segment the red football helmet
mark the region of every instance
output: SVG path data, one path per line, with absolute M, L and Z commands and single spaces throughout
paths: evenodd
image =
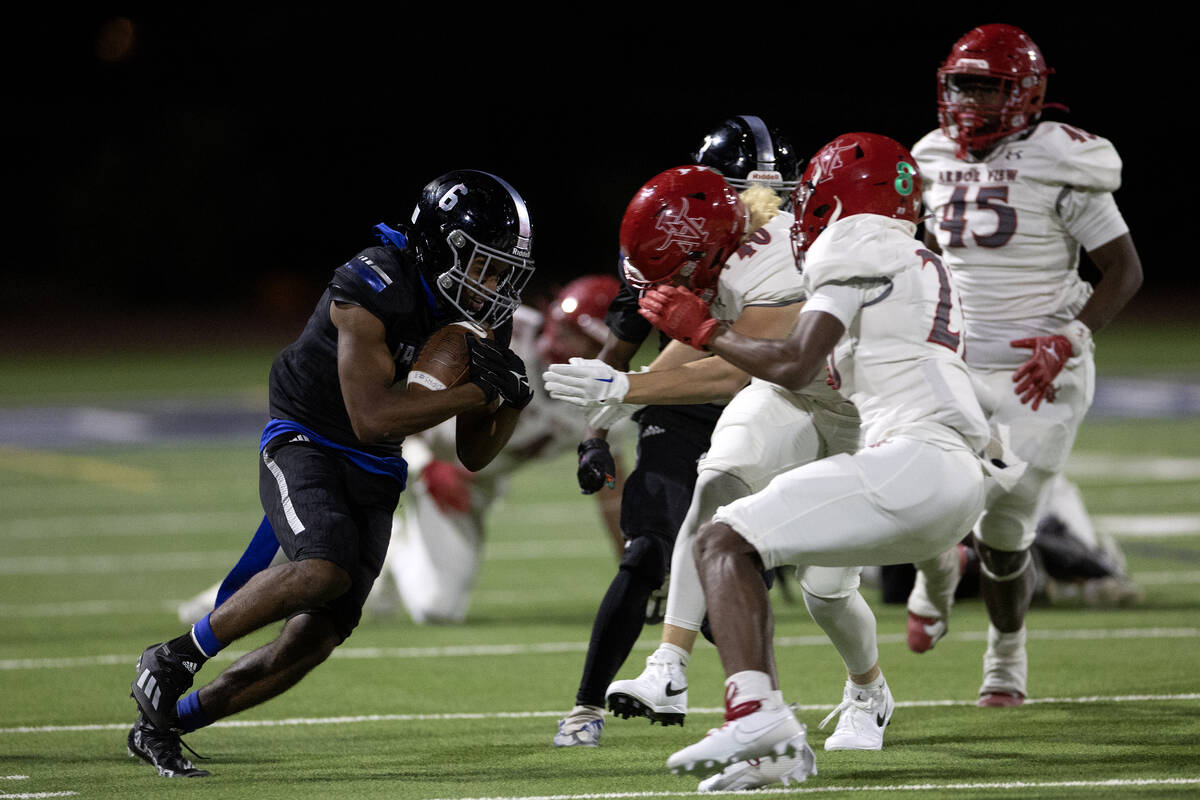
M 557 295 L 546 310 L 543 328 L 538 341 L 539 352 L 545 363 L 563 363 L 574 357 L 592 358 L 597 354 L 607 337 L 608 330 L 604 320 L 610 304 L 620 290 L 620 282 L 615 276 L 598 274 L 580 277 L 568 283 Z
M 965 158 L 968 152 L 985 152 L 1002 138 L 1023 130 L 1037 119 L 1043 107 L 1049 70 L 1037 45 L 1020 29 L 1006 24 L 990 24 L 973 29 L 957 41 L 938 73 L 939 126 L 946 136 L 958 144 L 958 158 Z
M 633 287 L 643 290 L 678 277 L 685 278 L 690 289 L 698 293 L 712 292 L 726 260 L 739 246 L 748 223 L 747 213 L 739 197 L 718 172 L 703 166 L 694 165 L 673 168 L 656 175 L 639 190 L 628 206 L 620 226 L 620 239 L 625 277 Z
M 922 185 L 915 161 L 907 148 L 891 138 L 871 133 L 849 133 L 838 137 L 823 147 L 810 160 L 793 198 L 796 220 L 792 228 L 793 247 L 799 264 L 799 254 L 807 250 L 825 228 L 839 219 L 856 214 L 871 213 L 916 223 L 919 217 Z

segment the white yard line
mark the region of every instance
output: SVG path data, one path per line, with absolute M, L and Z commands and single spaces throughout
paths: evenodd
M 1067 781 L 1017 781 L 997 782 L 894 784 L 839 786 L 796 786 L 767 788 L 746 792 L 713 792 L 712 796 L 728 795 L 747 796 L 813 794 L 857 792 L 1004 791 L 1020 792 L 1034 789 L 1195 786 L 1200 783 L 1200 778 L 1177 778 L 1115 779 Z M 634 792 L 594 793 L 524 796 L 520 795 L 465 798 L 454 798 L 454 800 L 630 800 L 638 798 L 696 797 L 696 790 L 683 790 L 675 792 Z
M 360 715 L 324 717 L 288 718 L 269 720 L 226 720 L 214 723 L 208 727 L 248 728 L 294 726 L 351 725 L 386 722 L 450 721 L 504 719 L 558 718 L 567 713 L 567 709 L 537 711 Z M 1090 696 L 1071 698 L 1027 698 L 1026 704 L 1060 705 L 1067 704 L 1177 702 L 1200 702 L 1200 693 L 1185 694 Z M 0 727 L 0 735 L 128 730 L 130 723 L 125 721 L 115 723 Z M 925 700 L 896 702 L 897 708 L 947 707 L 960 706 L 975 708 L 976 700 Z M 688 713 L 717 715 L 725 712 L 724 707 L 690 708 Z M 800 711 L 827 711 L 832 707 L 828 704 L 808 705 L 797 704 L 793 707 Z
M 408 648 L 347 647 L 336 649 L 330 657 L 340 659 L 390 659 L 518 656 L 586 652 L 588 642 L 547 642 L 532 644 L 495 644 Z M 1031 630 L 1026 634 L 1030 640 L 1054 641 L 1200 638 L 1200 628 L 1130 628 L 1126 629 L 1104 629 Z M 132 665 L 137 659 L 137 653 L 69 657 L 0 659 L 0 671 L 34 669 L 63 669 L 120 664 Z M 787 647 L 828 646 L 828 639 L 823 635 L 776 637 L 774 644 L 776 648 Z M 944 641 L 986 641 L 986 631 L 952 631 Z M 878 641 L 884 644 L 897 644 L 905 641 L 905 634 L 879 634 Z M 214 661 L 232 661 L 245 653 L 226 650 L 215 657 Z
M 1168 481 L 1200 481 L 1200 458 L 1176 457 L 1126 457 L 1114 458 L 1111 454 L 1085 451 L 1077 451 L 1071 454 L 1065 472 L 1072 478 L 1090 480 L 1119 480 L 1137 483 Z
M 1183 536 L 1200 534 L 1200 514 L 1170 514 L 1136 515 L 1103 514 L 1093 516 L 1092 520 L 1098 530 L 1103 533 L 1108 533 L 1118 538 L 1141 538 Z

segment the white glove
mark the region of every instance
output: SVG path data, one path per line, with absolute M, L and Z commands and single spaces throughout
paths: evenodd
M 597 359 L 586 359 L 574 357 L 566 364 L 551 364 L 543 375 L 544 387 L 550 397 L 583 407 L 590 407 L 620 404 L 629 390 L 629 382 L 626 374 Z
M 640 405 L 621 403 L 594 407 L 587 410 L 585 418 L 589 427 L 595 429 L 609 430 L 645 406 Z

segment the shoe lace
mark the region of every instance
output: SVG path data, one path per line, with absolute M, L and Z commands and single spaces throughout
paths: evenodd
M 848 710 L 857 709 L 866 712 L 870 708 L 872 701 L 870 695 L 863 690 L 863 700 L 855 700 L 855 692 L 849 692 L 844 695 L 842 702 L 831 711 L 821 722 L 818 727 L 822 729 L 835 717 Z M 853 713 L 839 720 L 839 728 L 844 720 L 849 724 L 853 725 Z
M 191 747 L 179 737 L 177 742 L 194 757 L 198 760 L 209 760 L 209 758 L 200 754 Z
M 162 733 L 153 729 L 142 731 L 143 738 L 153 740 L 165 755 L 183 760 L 181 748 L 186 750 L 198 760 L 208 760 L 208 757 L 201 755 L 182 740 L 181 736 L 175 733 Z
M 725 690 L 725 705 L 726 709 L 724 717 L 727 723 L 731 722 L 739 718 L 759 710 L 762 705 L 761 700 L 751 700 L 735 705 L 731 705 L 736 693 L 736 687 L 732 684 L 728 684 Z

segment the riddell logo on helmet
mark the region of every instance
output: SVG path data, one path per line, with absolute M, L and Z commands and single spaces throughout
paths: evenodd
M 757 170 L 749 172 L 746 179 L 749 182 L 776 183 L 782 182 L 783 178 L 781 172 L 766 170 Z
M 671 215 L 663 215 L 658 217 L 655 224 L 656 229 L 664 232 L 666 237 L 656 250 L 667 250 L 674 243 L 686 252 L 694 250 L 705 241 L 704 222 L 702 218 L 688 217 L 688 197 L 682 197 L 682 206 L 677 216 Z

